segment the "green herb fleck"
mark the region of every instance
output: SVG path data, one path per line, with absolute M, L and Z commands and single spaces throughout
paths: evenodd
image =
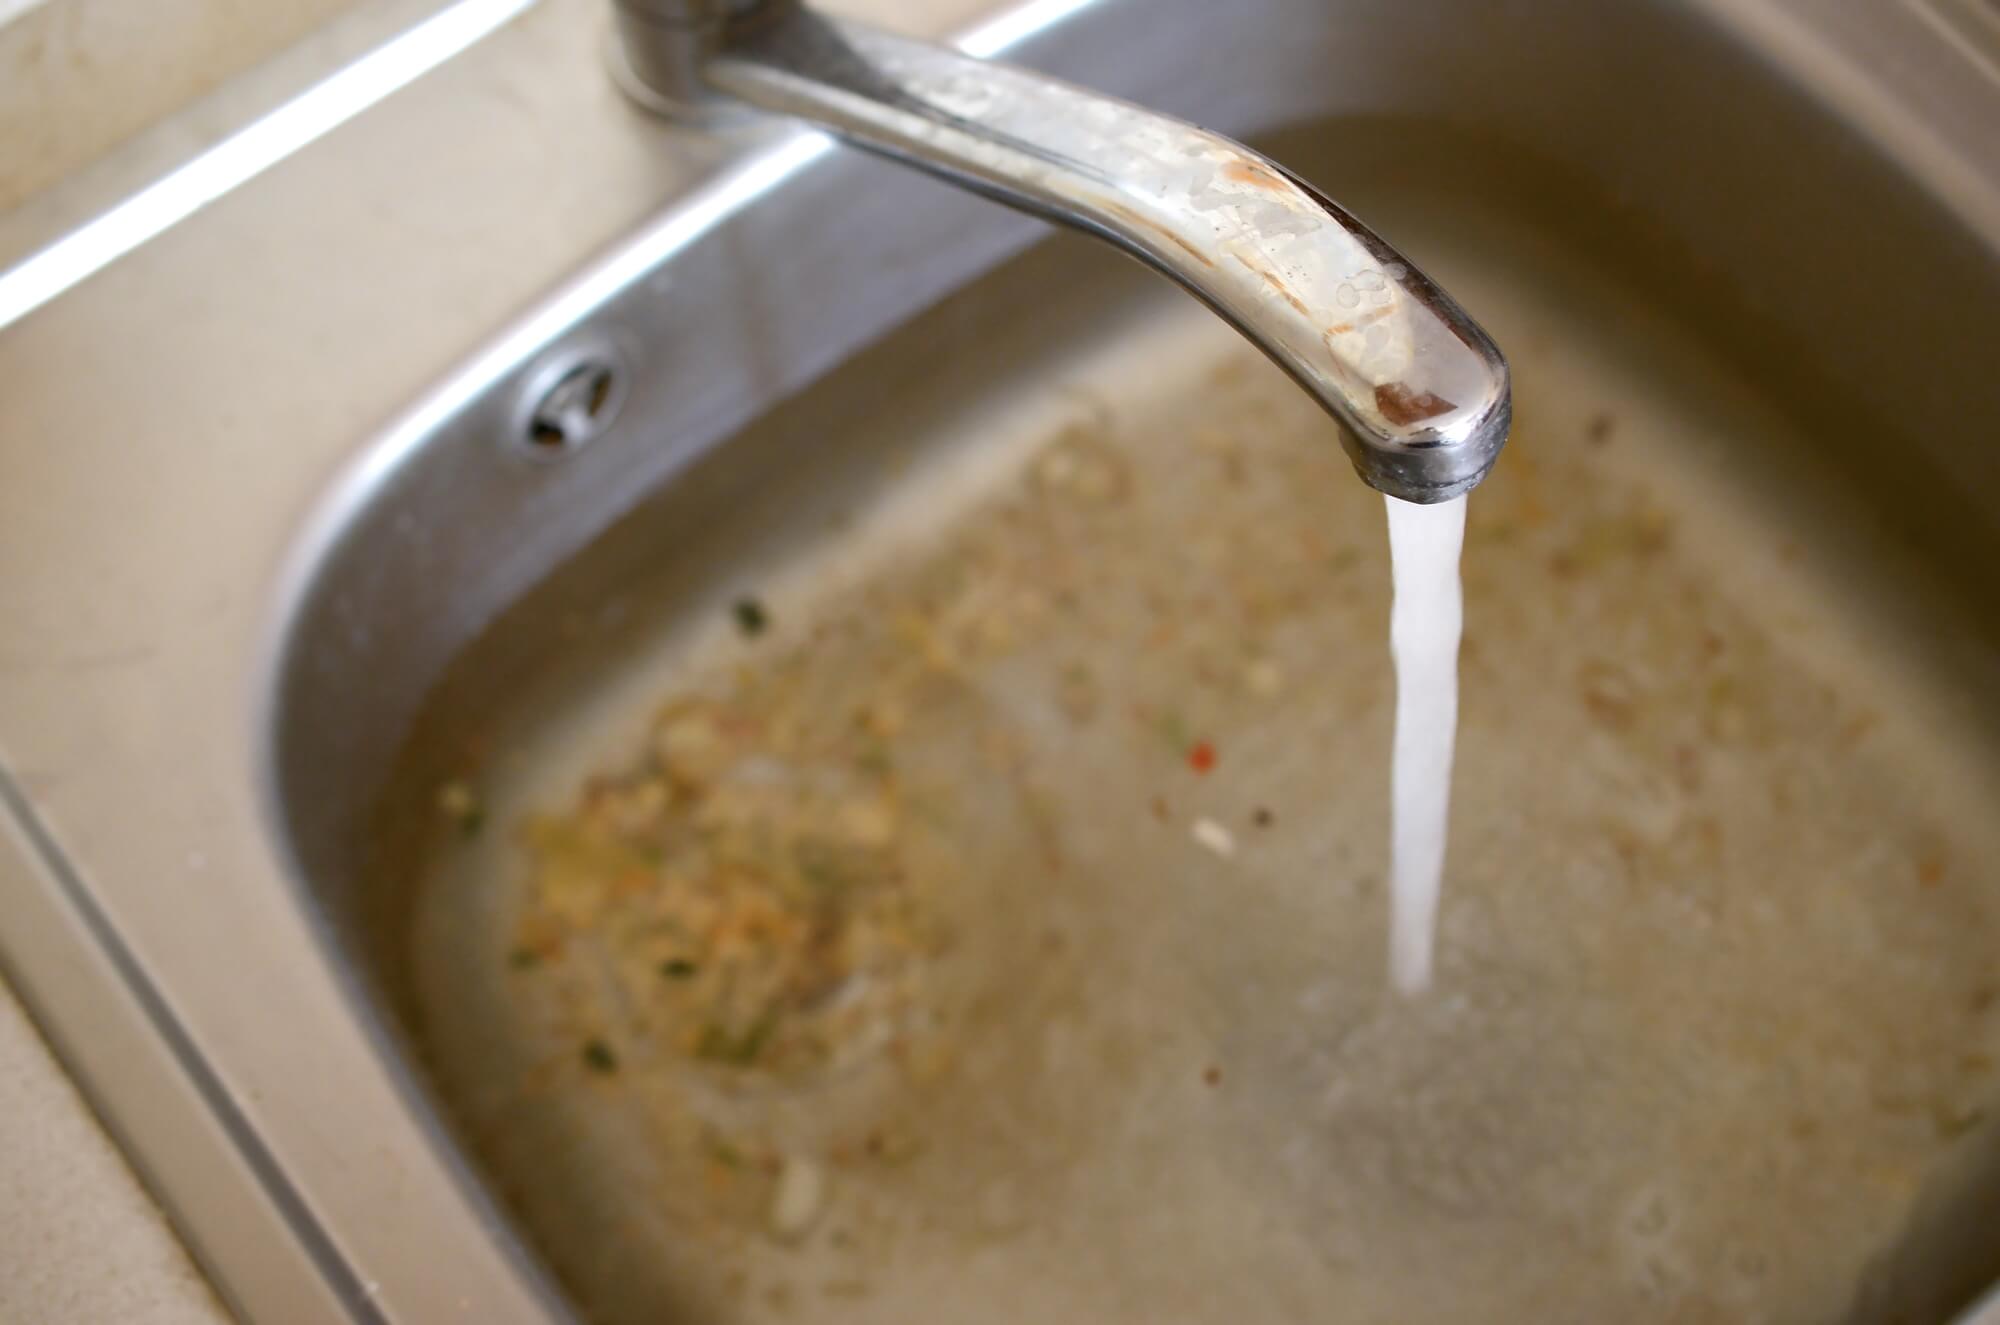
M 1933 1122 L 1938 1136 L 1941 1140 L 1953 1141 L 1975 1130 L 1984 1118 L 1983 1110 L 1971 1105 L 1940 1102 L 1933 1103 L 1931 1110 Z
M 769 624 L 769 615 L 763 604 L 755 597 L 746 597 L 736 601 L 732 609 L 735 622 L 744 636 L 754 638 L 764 633 Z
M 776 1026 L 777 1012 L 769 1009 L 738 1038 L 721 1025 L 712 1023 L 704 1027 L 696 1044 L 695 1053 L 698 1058 L 738 1066 L 747 1066 L 756 1060 Z
M 532 949 L 523 947 L 512 950 L 509 955 L 508 962 L 510 967 L 517 970 L 524 970 L 533 968 L 541 962 L 541 955 Z
M 659 969 L 661 974 L 668 979 L 683 980 L 691 978 L 697 973 L 698 967 L 693 961 L 686 958 L 672 958 L 661 962 Z
M 749 1063 L 758 1057 L 776 1026 L 777 1014 L 775 1010 L 769 1010 L 747 1032 L 738 1046 L 742 1062 Z
M 799 874 L 802 880 L 815 889 L 825 892 L 834 892 L 846 886 L 847 879 L 836 862 L 821 854 L 807 854 L 798 861 Z
M 1184 754 L 1192 744 L 1192 738 L 1185 720 L 1179 713 L 1169 710 L 1158 715 L 1155 719 L 1156 728 L 1169 746 L 1178 754 Z
M 585 1042 L 582 1051 L 582 1061 L 587 1068 L 596 1073 L 608 1075 L 616 1072 L 618 1068 L 618 1059 L 613 1050 L 602 1040 L 594 1038 Z
M 440 788 L 437 801 L 440 812 L 452 822 L 462 837 L 470 838 L 477 834 L 485 822 L 485 809 L 473 789 L 464 781 L 452 781 Z

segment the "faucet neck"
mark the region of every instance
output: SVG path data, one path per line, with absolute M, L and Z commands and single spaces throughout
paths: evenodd
M 1241 331 L 1327 409 L 1364 481 L 1393 497 L 1429 504 L 1462 495 L 1484 477 L 1505 441 L 1510 415 L 1509 375 L 1498 349 L 1457 305 L 1392 247 L 1315 188 L 1249 148 L 1200 128 L 1033 73 L 817 14 L 795 0 L 616 0 L 632 93 L 650 105 L 687 111 L 735 103 L 801 118 L 856 144 L 1023 210 L 1104 238 L 1177 281 Z

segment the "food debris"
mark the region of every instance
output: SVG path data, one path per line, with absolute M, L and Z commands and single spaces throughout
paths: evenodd
M 1283 683 L 1283 673 L 1277 663 L 1267 658 L 1258 658 L 1245 665 L 1243 676 L 1244 685 L 1250 693 L 1261 698 L 1270 698 L 1279 693 Z
M 1045 449 L 1033 465 L 1032 482 L 1045 495 L 1077 498 L 1088 504 L 1115 506 L 1131 494 L 1132 478 L 1122 452 L 1101 438 L 1081 428 L 1070 430 Z
M 1637 685 L 1626 670 L 1616 663 L 1598 659 L 1585 661 L 1578 674 L 1578 691 L 1587 712 L 1598 723 L 1613 730 L 1624 731 L 1634 727 L 1640 714 L 1641 698 Z
M 1960 1101 L 1939 1101 L 1932 1104 L 1931 1119 L 1937 1136 L 1943 1141 L 1955 1141 L 1976 1129 L 1985 1117 L 1985 1111 L 1974 1105 Z
M 860 1152 L 869 1159 L 890 1167 L 902 1165 L 924 1153 L 929 1146 L 925 1138 L 903 1126 L 894 1123 L 872 1129 L 860 1140 Z
M 1259 828 L 1268 828 L 1274 823 L 1275 817 L 1272 811 L 1265 807 L 1259 806 L 1254 809 L 1252 815 L 1252 823 Z
M 712 1022 L 702 1028 L 694 1049 L 695 1056 L 701 1059 L 740 1066 L 752 1064 L 757 1060 L 776 1025 L 776 1014 L 767 1012 L 740 1035 L 733 1035 L 723 1025 Z
M 441 814 L 455 825 L 462 837 L 475 836 L 483 826 L 485 819 L 485 809 L 474 790 L 465 781 L 455 780 L 440 786 L 436 803 Z
M 1083 663 L 1071 663 L 1063 668 L 1059 681 L 1057 696 L 1058 707 L 1071 722 L 1081 725 L 1091 720 L 1099 708 L 1100 689 L 1092 672 Z
M 769 626 L 769 614 L 764 605 L 755 597 L 744 597 L 736 601 L 732 608 L 732 614 L 739 630 L 745 637 L 754 638 L 763 634 Z
M 1211 1065 L 1204 1070 L 1202 1077 L 1204 1084 L 1213 1087 L 1220 1085 L 1222 1074 L 1219 1067 Z
M 784 1159 L 776 1181 L 768 1214 L 769 1230 L 781 1240 L 794 1241 L 803 1237 L 815 1223 L 825 1204 L 826 1179 L 822 1168 L 810 1158 L 789 1154 Z
M 1218 856 L 1225 858 L 1232 857 L 1236 849 L 1236 843 L 1233 835 L 1225 826 L 1211 818 L 1203 817 L 1194 821 L 1191 828 L 1192 836 L 1197 843 Z
M 922 987 L 929 959 L 946 939 L 928 894 L 937 866 L 913 873 L 906 854 L 916 810 L 878 733 L 917 671 L 887 674 L 880 699 L 829 708 L 800 671 L 783 687 L 740 676 L 732 690 L 677 697 L 662 708 L 633 767 L 587 780 L 572 807 L 529 817 L 521 834 L 534 871 L 518 945 L 553 958 L 566 935 L 587 937 L 583 955 L 664 1054 L 711 1071 L 796 1081 L 885 1042 L 924 1012 Z M 600 1013 L 578 1032 L 603 1036 L 613 1023 Z
M 1187 757 L 1190 768 L 1198 774 L 1206 774 L 1215 767 L 1217 760 L 1217 753 L 1212 743 L 1205 741 L 1198 741 L 1188 750 Z
M 616 1072 L 618 1068 L 618 1060 L 614 1051 L 604 1041 L 594 1038 L 585 1042 L 582 1048 L 581 1057 L 585 1066 L 592 1071 L 601 1074 L 608 1075 Z

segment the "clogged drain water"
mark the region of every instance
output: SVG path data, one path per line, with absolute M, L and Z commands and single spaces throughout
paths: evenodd
M 1064 365 L 1078 383 L 1144 383 L 1114 410 L 1073 404 L 958 443 L 946 433 L 849 525 L 756 566 L 719 532 L 708 565 L 741 576 L 650 640 L 512 711 L 543 725 L 504 733 L 441 806 L 452 822 L 419 889 L 412 950 L 427 1049 L 457 1113 L 550 1260 L 603 1321 L 1364 1321 L 1386 1319 L 1840 1320 L 1857 1278 L 1999 1108 L 1995 789 L 1992 752 L 1918 726 L 1927 691 L 1878 657 L 1844 601 L 1782 557 L 1771 511 L 1736 515 L 1695 470 L 1703 428 L 1734 456 L 1768 423 L 1716 424 L 1726 384 L 1665 380 L 1673 355 L 1635 352 L 1629 370 L 1577 338 L 1520 336 L 1523 433 L 1471 507 L 1452 857 L 1430 993 L 1397 998 L 1384 978 L 1395 679 L 1381 643 L 1391 612 L 1381 498 L 1357 483 L 1313 405 L 1198 312 L 1150 317 L 1102 355 Z M 1476 302 L 1519 310 L 1540 294 L 1526 281 Z M 1585 411 L 1614 404 L 1620 424 L 1608 443 Z M 902 403 L 865 427 L 908 428 Z

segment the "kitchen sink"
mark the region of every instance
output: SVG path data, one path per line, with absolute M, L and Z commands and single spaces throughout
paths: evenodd
M 1992 34 L 1949 5 L 1804 5 L 1100 0 L 1001 11 L 985 30 L 1009 58 L 1239 136 L 1339 199 L 1451 289 L 1508 354 L 1515 436 L 1469 509 L 1462 730 L 1436 989 L 1406 1001 L 1386 977 L 1387 554 L 1380 510 L 1309 399 L 1194 301 L 1084 240 L 783 125 L 659 129 L 595 102 L 587 126 L 707 151 L 658 216 L 612 243 L 328 474 L 302 462 L 271 482 L 302 515 L 203 549 L 211 588 L 251 587 L 239 626 L 161 612 L 171 675 L 226 677 L 137 735 L 102 737 L 87 666 L 0 719 L 12 839 L 0 882 L 26 899 L 1 951 L 213 1274 L 245 1313 L 320 1320 L 1550 1319 L 1972 1322 L 2000 1272 L 2000 548 L 2000 167 Z M 694 961 L 658 961 L 648 885 L 581 889 L 547 864 L 567 817 L 639 787 L 688 712 L 745 736 L 750 780 L 791 788 L 895 787 L 897 868 L 922 879 L 921 940 L 891 965 L 895 998 L 795 1071 L 686 1020 Z M 204 741 L 217 804 L 175 816 L 146 798 Z M 60 572 L 137 594 L 164 559 L 134 548 Z M 164 901 L 124 829 L 192 870 Z M 58 738 L 143 744 L 103 770 L 58 755 Z M 0 634 L 36 622 L 45 597 L 0 595 Z M 117 1061 L 79 1039 L 93 1025 L 127 1026 Z M 88 507 L 57 464 L 27 486 Z M 1907 57 L 1885 74 L 1853 60 L 1889 42 Z

